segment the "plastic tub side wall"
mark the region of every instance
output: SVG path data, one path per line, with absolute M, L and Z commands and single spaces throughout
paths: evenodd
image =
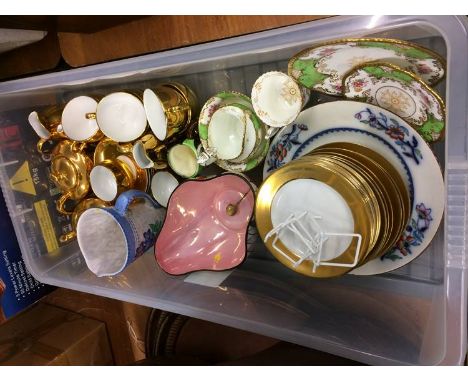
M 215 43 L 159 54 L 55 74 L 1 84 L 0 91 L 4 93 L 42 87 L 53 86 L 59 83 L 82 82 L 91 81 L 98 77 L 112 77 L 125 76 L 133 71 L 140 72 L 161 66 L 184 64 L 188 61 L 206 61 L 210 59 L 232 57 L 247 51 L 260 51 L 273 46 L 287 46 L 307 38 L 322 40 L 349 35 L 351 29 L 353 36 L 388 30 L 409 25 L 408 20 L 403 17 L 346 17 L 320 21 Z M 457 232 L 461 229 L 465 229 L 466 221 L 451 223 L 452 215 L 449 209 L 446 215 L 446 242 L 449 246 L 446 255 L 447 268 L 445 277 L 447 306 L 447 320 L 444 324 L 447 334 L 429 348 L 438 349 L 432 353 L 428 351 L 421 354 L 420 363 L 433 363 L 460 364 L 466 352 L 466 257 L 464 245 L 459 239 L 450 234 L 451 229 Z M 466 147 L 466 109 L 460 105 L 466 105 L 466 73 L 456 72 L 456 63 L 450 59 L 457 52 L 457 58 L 465 58 L 461 62 L 466 62 L 466 28 L 460 20 L 432 17 L 416 17 L 410 22 L 417 23 L 425 23 L 431 27 L 437 28 L 447 41 L 449 73 L 454 73 L 446 80 L 453 85 L 447 88 L 448 112 L 450 116 L 447 143 L 450 148 L 450 157 L 446 158 L 448 177 L 454 169 L 464 168 L 463 175 L 454 174 L 465 177 L 467 156 Z M 27 261 L 30 270 L 40 281 L 113 297 L 160 307 L 191 315 L 197 315 L 210 319 L 208 312 L 197 313 L 195 309 L 158 299 L 158 301 L 129 293 L 125 295 L 108 289 L 76 284 L 59 279 L 45 273 L 47 266 L 35 269 L 34 261 Z M 392 362 L 392 360 L 361 354 L 355 349 L 338 348 L 335 344 L 316 339 L 315 343 L 317 348 L 366 362 L 379 364 Z M 271 331 L 260 324 L 218 315 L 217 321 L 234 326 L 271 335 Z M 440 315 L 435 312 L 433 323 L 435 329 L 442 325 Z M 283 332 L 285 339 L 294 337 L 293 332 L 288 335 Z M 21 247 L 23 253 L 29 253 L 29 248 Z M 438 308 L 444 300 L 434 303 Z M 458 83 L 452 81 L 452 76 L 456 76 Z M 461 197 L 466 199 L 466 189 Z M 22 230 L 16 223 L 17 232 Z M 447 195 L 450 200 L 450 187 Z M 442 348 L 447 349 L 444 356 Z M 304 342 L 298 338 L 296 342 Z

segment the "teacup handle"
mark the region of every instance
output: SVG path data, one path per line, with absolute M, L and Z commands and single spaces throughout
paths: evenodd
M 50 140 L 48 139 L 41 138 L 38 142 L 36 148 L 37 146 L 37 151 L 42 154 L 43 153 L 48 153 L 43 151 L 43 145 Z
M 60 132 L 54 132 L 50 134 L 48 138 L 41 138 L 38 142 L 36 146 L 38 152 L 42 154 L 45 153 L 50 153 L 43 150 L 43 147 L 45 143 L 53 141 L 62 139 L 64 138 L 61 134 Z M 74 149 L 76 153 L 77 152 L 81 152 L 87 144 L 83 142 L 75 142 L 78 143 L 78 149 Z
M 115 209 L 119 214 L 123 216 L 126 214 L 129 207 L 131 203 L 139 199 L 143 199 L 148 201 L 156 208 L 161 208 L 161 206 L 151 197 L 146 193 L 138 190 L 128 190 L 119 195 L 115 203 Z
M 75 230 L 74 230 L 60 236 L 59 241 L 62 243 L 66 243 L 75 238 L 76 238 L 76 234 L 77 235 Z
M 67 192 L 63 194 L 62 195 L 57 201 L 56 204 L 56 209 L 57 209 L 59 213 L 66 215 L 71 215 L 73 212 L 66 211 L 65 206 L 64 208 L 65 203 L 71 196 L 71 192 Z
M 164 145 L 162 145 L 155 150 L 151 150 L 156 154 L 156 158 L 153 159 L 149 157 L 146 149 L 143 142 L 140 140 L 133 145 L 132 154 L 134 159 L 137 166 L 143 169 L 147 169 L 151 168 L 158 169 L 163 169 L 167 167 L 166 161 L 158 155 L 164 150 L 166 149 Z
M 175 112 L 186 111 L 190 109 L 190 107 L 188 106 L 175 106 L 168 108 L 166 112 Z
M 197 163 L 201 165 L 202 166 L 207 166 L 215 162 L 216 158 L 214 157 L 214 153 L 211 153 L 207 151 L 204 151 L 202 145 L 200 144 L 197 149 Z

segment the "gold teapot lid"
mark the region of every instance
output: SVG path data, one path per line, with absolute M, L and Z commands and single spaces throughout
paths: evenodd
M 78 142 L 66 139 L 58 142 L 54 148 L 51 155 L 58 156 L 62 155 L 67 156 L 72 156 L 77 153 L 82 152 L 85 147 L 86 147 L 86 143 L 84 142 Z

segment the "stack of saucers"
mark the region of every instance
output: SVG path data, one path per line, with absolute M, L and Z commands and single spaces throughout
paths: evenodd
M 271 252 L 281 263 L 298 272 L 313 277 L 333 277 L 342 275 L 381 255 L 393 247 L 401 235 L 410 216 L 410 198 L 406 187 L 397 170 L 381 155 L 366 147 L 346 142 L 336 142 L 319 147 L 306 156 L 291 162 L 276 171 L 264 181 L 258 193 L 256 209 L 256 222 L 260 235 Z M 314 239 L 318 244 L 314 248 Z

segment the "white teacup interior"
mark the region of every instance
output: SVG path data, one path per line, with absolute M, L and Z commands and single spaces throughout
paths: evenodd
M 94 136 L 99 129 L 97 122 L 95 118 L 91 118 L 87 115 L 96 113 L 98 102 L 92 98 L 87 96 L 80 96 L 74 98 L 67 103 L 62 113 L 62 124 L 65 134 L 71 139 L 79 141 L 84 141 Z
M 127 241 L 124 233 L 121 227 L 113 216 L 108 212 L 99 208 L 90 208 L 83 213 L 80 217 L 77 224 L 77 238 L 79 246 L 88 267 L 92 272 L 98 276 L 109 276 L 119 273 L 125 266 L 127 259 Z
M 155 92 L 150 89 L 146 89 L 143 94 L 143 102 L 148 122 L 152 131 L 158 139 L 158 140 L 162 141 L 166 138 L 167 132 L 167 118 L 165 113 L 163 104 Z
M 145 110 L 141 101 L 133 95 L 125 92 L 116 92 L 108 95 L 101 100 L 98 104 L 96 114 L 97 123 L 102 132 L 108 137 L 117 142 L 127 142 L 132 141 L 140 137 L 146 129 L 147 123 Z
M 145 146 L 144 148 L 143 142 L 139 141 L 133 145 L 132 153 L 136 163 L 139 167 L 144 169 L 148 168 L 152 168 L 154 166 L 154 162 L 147 156 Z
M 280 188 L 273 199 L 271 207 L 271 218 L 273 227 L 277 227 L 281 223 L 285 221 L 292 214 L 299 214 L 305 211 L 309 211 L 311 215 L 320 216 L 317 221 L 323 233 L 345 233 L 350 234 L 354 233 L 354 221 L 351 209 L 342 196 L 333 188 L 325 183 L 312 179 L 297 179 L 287 183 Z M 324 243 L 322 249 L 322 261 L 328 261 L 337 257 L 345 251 L 349 246 L 353 239 L 348 236 L 330 236 Z M 291 251 L 298 254 L 303 254 L 307 249 L 306 245 L 300 240 L 298 240 L 296 234 L 288 230 L 284 230 L 280 235 L 281 242 Z M 309 232 L 313 232 L 313 226 L 307 223 L 305 227 Z
M 275 127 L 284 126 L 294 121 L 300 112 L 302 107 L 302 94 L 299 86 L 294 80 L 284 73 L 278 72 L 268 72 L 257 79 L 252 90 L 252 97 L 254 109 L 259 116 L 267 125 Z
M 102 165 L 99 165 L 94 167 L 91 171 L 90 176 L 90 182 L 92 189 L 96 196 L 102 200 L 106 201 L 110 201 L 114 200 L 117 196 L 118 189 L 117 180 L 112 170 Z
M 166 171 L 158 171 L 153 177 L 151 181 L 151 188 L 152 194 L 155 200 L 163 207 L 167 207 L 168 202 L 171 195 L 178 185 L 179 183 L 177 179 L 170 173 Z
M 217 158 L 224 160 L 228 160 L 236 158 L 241 154 L 243 147 L 244 136 L 246 128 L 246 116 L 243 110 L 234 106 L 224 106 L 219 109 L 213 114 L 208 127 L 208 146 L 214 150 Z
M 171 168 L 178 174 L 183 177 L 189 178 L 197 174 L 198 168 L 197 158 L 196 154 L 193 149 L 186 145 L 182 144 L 179 144 L 174 146 L 169 150 L 168 155 L 168 163 Z

